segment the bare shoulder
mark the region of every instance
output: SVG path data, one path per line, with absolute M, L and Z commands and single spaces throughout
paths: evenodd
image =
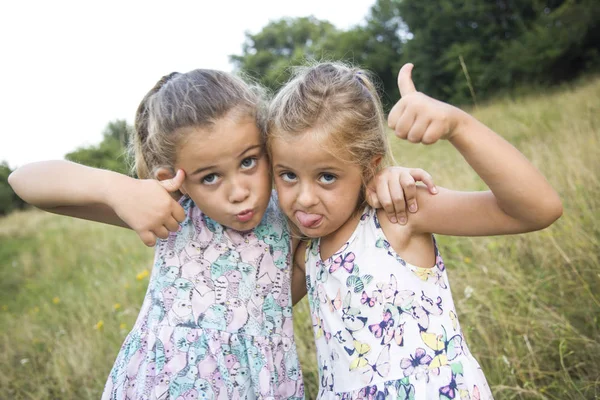
M 435 263 L 435 251 L 431 233 L 427 232 L 422 232 L 417 229 L 414 222 L 414 214 L 410 214 L 406 225 L 395 224 L 390 222 L 387 218 L 385 212 L 378 210 L 378 218 L 384 235 L 393 250 L 405 261 L 415 266 L 426 268 L 432 267 Z
M 386 239 L 395 250 L 399 253 L 410 241 L 414 232 L 413 225 L 411 224 L 412 214 L 408 216 L 408 223 L 404 225 L 397 223 L 392 223 L 388 218 L 384 209 L 377 209 L 377 218 Z

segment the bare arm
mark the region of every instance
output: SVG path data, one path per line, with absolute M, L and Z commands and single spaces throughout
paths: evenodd
M 67 161 L 56 160 L 29 164 L 19 168 L 9 176 L 9 182 L 15 193 L 28 203 L 50 212 L 130 228 L 136 231 L 144 243 L 150 246 L 154 244 L 157 237 L 166 238 L 169 231 L 176 231 L 179 227 L 177 221 L 182 221 L 185 217 L 182 207 L 169 195 L 168 190 L 176 190 L 184 179 L 182 173 L 172 180 L 160 182 L 152 180 L 140 180 L 110 171 L 88 167 Z
M 452 235 L 489 235 L 526 232 L 546 228 L 562 215 L 562 205 L 558 195 L 538 170 L 513 146 L 473 117 L 457 108 L 436 100 L 416 91 L 410 77 L 411 66 L 404 66 L 399 75 L 399 85 L 402 98 L 391 111 L 388 120 L 389 125 L 395 129 L 396 135 L 415 143 L 433 144 L 440 139 L 448 139 L 491 190 L 486 192 L 460 192 L 440 189 L 438 196 L 430 196 L 419 190 L 418 201 L 421 211 L 411 217 L 411 229 L 416 233 L 436 233 Z

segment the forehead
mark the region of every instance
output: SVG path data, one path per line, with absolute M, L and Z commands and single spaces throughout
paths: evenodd
M 343 155 L 344 150 L 339 148 L 331 141 L 314 132 L 309 131 L 293 137 L 274 137 L 270 140 L 271 146 L 270 145 L 271 155 L 274 166 L 278 164 L 293 166 L 300 166 L 307 168 L 337 167 L 343 169 L 353 165 L 345 161 Z
M 258 146 L 262 146 L 263 142 L 260 132 L 256 125 L 256 121 L 252 118 L 232 118 L 227 117 L 219 119 L 212 127 L 207 128 L 193 127 L 189 127 L 182 129 L 181 139 L 177 146 L 177 163 L 180 164 L 213 164 L 222 160 L 236 158 L 248 148 Z

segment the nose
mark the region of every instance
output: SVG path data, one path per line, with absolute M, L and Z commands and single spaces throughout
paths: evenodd
M 298 204 L 303 208 L 307 210 L 316 205 L 317 205 L 319 201 L 314 189 L 313 185 L 309 183 L 304 184 L 300 185 L 300 192 L 298 193 L 297 200 Z
M 240 203 L 247 199 L 250 195 L 251 191 L 250 190 L 250 186 L 242 176 L 238 176 L 231 179 L 228 196 L 228 200 L 232 203 Z

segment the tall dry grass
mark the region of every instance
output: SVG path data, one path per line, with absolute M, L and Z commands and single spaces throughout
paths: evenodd
M 600 397 L 600 267 L 599 259 L 600 161 L 600 79 L 576 86 L 523 98 L 500 100 L 479 109 L 475 115 L 518 147 L 544 174 L 561 195 L 565 210 L 562 218 L 549 229 L 525 235 L 484 238 L 438 238 L 448 268 L 452 290 L 461 322 L 472 351 L 479 360 L 497 399 L 591 399 Z M 52 215 L 33 210 L 14 214 L 0 220 L 0 334 L 3 340 L 0 355 L 0 399 L 76 399 L 99 398 L 107 375 L 124 337 L 134 321 L 145 291 L 152 252 L 141 244 L 134 233 L 121 229 Z M 483 189 L 484 185 L 450 145 L 443 143 L 428 147 L 412 145 L 392 139 L 396 159 L 401 165 L 422 167 L 431 173 L 438 185 L 465 190 Z M 318 383 L 308 306 L 304 301 L 295 308 L 296 334 L 309 399 L 314 397 Z

